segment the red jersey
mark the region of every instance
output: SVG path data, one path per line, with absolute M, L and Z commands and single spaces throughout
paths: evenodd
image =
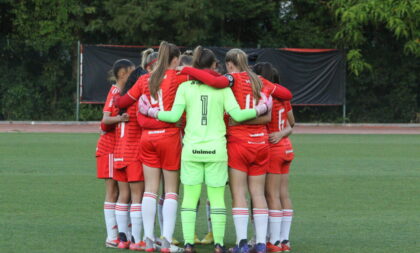
M 102 131 L 101 135 L 98 141 L 96 149 L 96 156 L 100 156 L 104 155 L 111 154 L 114 152 L 115 142 L 115 129 L 105 132 Z M 120 92 L 119 88 L 115 85 L 113 85 L 108 93 L 106 101 L 103 110 L 103 112 L 109 112 L 110 116 L 114 116 L 118 115 L 119 109 L 114 106 L 113 103 L 113 97 Z
M 129 121 L 119 123 L 116 132 L 116 144 L 114 154 L 114 167 L 117 169 L 123 168 L 127 166 L 131 163 L 139 160 L 140 143 L 141 135 L 141 129 L 137 122 L 136 116 L 137 112 L 137 102 L 127 107 L 127 113 L 129 116 Z
M 236 126 L 229 126 L 227 131 L 228 135 L 228 142 L 244 141 L 250 144 L 259 144 L 268 143 L 268 138 L 267 129 L 265 125 L 240 125 Z M 249 109 L 254 108 L 257 102 L 254 98 L 251 81 L 247 73 L 245 72 L 238 73 L 230 73 L 234 78 L 234 84 L 232 88 L 233 93 L 241 109 Z M 273 90 L 274 90 L 274 86 L 269 85 L 272 84 L 267 81 L 263 81 L 263 85 L 264 85 L 262 90 L 266 95 L 270 95 Z
M 159 107 L 161 111 L 171 111 L 175 98 L 177 90 L 180 84 L 188 80 L 188 75 L 181 75 L 177 74 L 175 70 L 170 69 L 165 72 L 165 75 L 161 83 L 160 88 L 158 92 L 158 97 L 159 98 L 155 99 L 151 96 L 149 88 L 150 75 L 145 75 L 141 77 L 138 81 L 140 89 L 132 90 L 134 91 L 129 93 L 129 95 L 136 99 L 139 97 L 138 94 L 145 94 L 149 99 L 151 103 L 152 107 Z M 175 124 L 168 123 L 160 121 L 156 119 L 145 116 L 141 114 L 138 114 L 138 121 L 142 128 L 149 129 L 172 128 L 176 127 Z
M 277 99 L 273 99 L 272 115 L 272 119 L 270 123 L 267 124 L 268 130 L 269 133 L 282 131 L 285 128 L 287 119 L 287 113 L 292 110 L 291 106 L 290 101 L 282 101 Z M 288 143 L 289 141 L 288 137 L 286 137 L 281 139 L 279 143 L 283 145 Z

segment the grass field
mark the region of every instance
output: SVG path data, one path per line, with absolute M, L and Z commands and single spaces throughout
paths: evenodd
M 292 139 L 296 156 L 291 171 L 291 191 L 295 212 L 291 236 L 293 252 L 349 253 L 398 252 L 420 253 L 420 135 L 294 135 Z M 97 134 L 50 134 L 0 133 L 0 252 L 112 252 L 117 250 L 104 248 L 105 233 L 102 208 L 104 190 L 102 181 L 95 179 L 95 161 L 93 156 L 97 138 Z M 228 246 L 233 245 L 235 234 L 230 214 L 225 238 Z M 204 235 L 206 228 L 204 205 L 200 211 L 197 229 L 200 237 Z M 179 219 L 175 238 L 182 240 Z M 211 252 L 210 247 L 200 247 L 198 252 Z M 226 194 L 228 201 L 230 207 L 230 196 Z

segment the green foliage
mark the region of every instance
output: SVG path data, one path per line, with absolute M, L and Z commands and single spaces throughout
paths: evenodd
M 420 0 L 291 0 L 264 0 L 260 1 L 242 0 L 215 0 L 211 1 L 189 0 L 172 1 L 164 0 L 91 0 L 87 1 L 73 0 L 35 0 L 21 1 L 5 0 L 0 2 L 0 90 L 0 119 L 17 120 L 29 119 L 40 120 L 69 120 L 74 119 L 77 54 L 75 42 L 90 43 L 157 45 L 162 39 L 184 46 L 199 45 L 237 47 L 263 47 L 338 48 L 347 50 L 348 80 L 347 95 L 350 122 L 409 122 L 414 119 L 420 103 L 419 73 L 420 39 Z M 337 121 L 337 109 L 305 109 L 296 111 L 306 120 Z M 102 116 L 98 105 L 82 105 L 81 120 L 97 120 Z
M 420 32 L 419 28 L 420 20 L 420 0 L 356 0 L 352 1 L 344 0 L 331 1 L 331 5 L 339 21 L 338 25 L 339 29 L 334 37 L 338 44 L 345 48 L 354 48 L 350 51 L 353 57 L 348 57 L 349 68 L 355 75 L 359 75 L 362 70 L 369 69 L 370 65 L 365 62 L 360 52 L 360 47 L 373 42 L 369 38 L 373 29 L 376 30 L 381 27 L 383 27 L 394 35 L 393 39 L 397 39 L 403 46 L 405 54 L 420 57 Z

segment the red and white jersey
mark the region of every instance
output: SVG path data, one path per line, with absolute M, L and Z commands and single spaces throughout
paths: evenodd
M 153 98 L 150 93 L 149 85 L 150 77 L 149 75 L 142 80 L 138 79 L 142 88 L 138 91 L 146 95 L 151 103 L 152 107 L 159 107 L 161 111 L 171 111 L 176 95 L 177 90 L 180 84 L 188 80 L 188 75 L 181 75 L 177 74 L 175 70 L 170 69 L 165 72 L 164 78 L 161 83 L 160 88 L 157 95 L 157 99 Z M 172 128 L 176 127 L 175 124 L 168 123 L 160 121 L 156 119 L 145 116 L 141 114 L 138 114 L 138 121 L 142 128 L 149 129 Z M 136 94 L 130 94 L 131 95 L 138 95 Z
M 285 128 L 287 120 L 287 116 L 288 112 L 292 110 L 291 106 L 290 101 L 282 101 L 277 99 L 273 99 L 272 115 L 271 119 L 272 118 L 271 122 L 267 124 L 268 130 L 269 133 L 282 131 Z M 286 137 L 281 140 L 278 144 L 283 145 L 288 144 L 288 142 L 290 142 L 288 137 Z
M 228 142 L 246 142 L 250 144 L 264 144 L 268 143 L 268 137 L 266 125 L 248 125 L 244 124 L 244 125 L 233 126 L 229 126 L 227 131 L 228 135 Z M 232 88 L 233 93 L 241 109 L 253 109 L 258 102 L 254 97 L 252 88 L 252 84 L 248 75 L 246 72 L 240 72 L 238 73 L 230 73 L 234 78 L 234 84 Z M 273 89 L 269 84 L 263 81 L 263 87 L 262 92 L 266 94 L 266 95 L 270 95 Z
M 116 129 L 116 142 L 114 154 L 114 168 L 118 169 L 123 168 L 127 166 L 131 163 L 139 160 L 140 144 L 141 134 L 142 128 L 138 125 L 136 117 L 137 111 L 137 102 L 127 107 L 127 113 L 129 116 L 129 121 L 119 123 Z
M 102 133 L 98 141 L 96 149 L 96 156 L 99 156 L 111 154 L 114 152 L 115 142 L 115 129 L 106 132 L 102 132 Z M 103 110 L 103 112 L 109 112 L 110 116 L 114 116 L 118 115 L 119 109 L 113 105 L 113 97 L 120 92 L 119 88 L 115 85 L 113 85 L 108 93 L 105 104 Z

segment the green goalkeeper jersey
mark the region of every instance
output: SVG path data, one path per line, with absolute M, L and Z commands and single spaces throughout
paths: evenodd
M 208 162 L 227 161 L 226 136 L 226 126 L 224 120 L 224 112 L 228 113 L 237 121 L 243 121 L 257 117 L 255 109 L 241 110 L 230 88 L 216 89 L 203 84 L 198 81 L 188 81 L 181 84 L 178 88 L 172 111 L 163 111 L 158 113 L 159 120 L 170 122 L 178 120 L 185 108 L 187 121 L 183 143 L 182 160 L 187 161 Z

